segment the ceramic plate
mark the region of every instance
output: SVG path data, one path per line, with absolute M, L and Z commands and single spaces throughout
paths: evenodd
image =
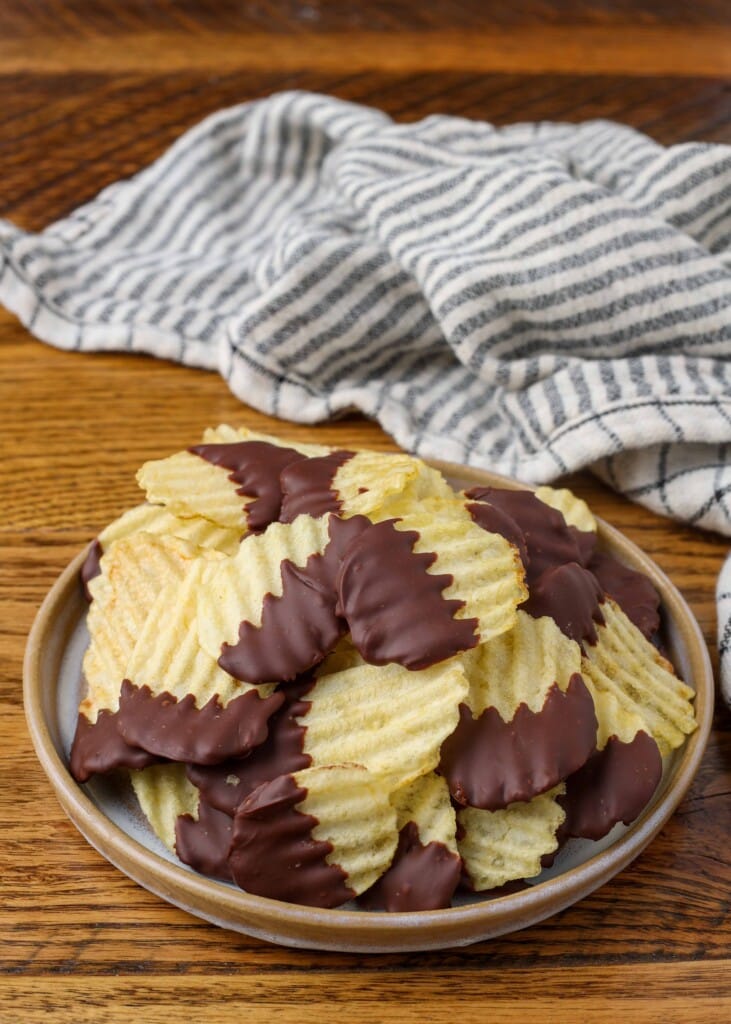
M 29 728 L 36 752 L 63 808 L 84 836 L 104 857 L 138 883 L 173 904 L 217 925 L 273 942 L 299 947 L 364 952 L 424 950 L 465 945 L 529 926 L 551 916 L 589 894 L 629 864 L 663 827 L 685 794 L 700 763 L 710 729 L 713 707 L 713 681 L 706 647 L 695 620 L 679 593 L 648 557 L 615 530 L 600 521 L 600 544 L 627 564 L 649 576 L 661 594 L 667 646 L 680 675 L 696 690 L 697 730 L 681 750 L 668 759 L 662 782 L 646 811 L 628 828 L 619 825 L 600 843 L 574 840 L 563 848 L 550 871 L 543 872 L 526 890 L 496 898 L 466 897 L 461 904 L 445 910 L 390 914 L 361 911 L 348 906 L 332 910 L 306 908 L 247 894 L 231 885 L 202 877 L 175 860 L 152 833 L 140 813 L 130 789 L 100 778 L 80 787 L 69 774 L 68 755 L 76 721 L 81 685 L 81 662 L 88 639 L 85 624 L 86 606 L 77 580 L 83 552 L 64 571 L 42 604 L 29 638 L 24 669 L 24 699 Z M 435 462 L 456 486 L 485 485 L 518 486 L 485 472 Z

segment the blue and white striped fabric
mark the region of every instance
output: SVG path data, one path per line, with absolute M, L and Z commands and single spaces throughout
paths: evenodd
M 380 421 L 402 446 L 424 455 L 474 464 L 538 484 L 587 464 L 619 491 L 661 513 L 731 535 L 731 468 L 726 457 L 731 432 L 731 147 L 695 143 L 665 148 L 633 130 L 608 122 L 519 124 L 506 128 L 445 116 L 399 126 L 381 112 L 318 95 L 295 92 L 221 111 L 186 134 L 156 163 L 35 236 L 0 221 L 0 298 L 39 338 L 65 349 L 145 352 L 222 372 L 236 396 L 262 411 L 299 422 L 315 422 L 355 407 Z

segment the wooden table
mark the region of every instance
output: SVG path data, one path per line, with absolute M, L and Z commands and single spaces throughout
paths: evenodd
M 137 500 L 134 470 L 145 459 L 186 446 L 209 424 L 225 421 L 328 443 L 394 447 L 376 425 L 356 417 L 310 430 L 271 420 L 236 402 L 218 377 L 139 357 L 63 354 L 32 339 L 10 315 L 0 310 L 0 414 L 3 440 L 0 586 L 1 788 L 0 1019 L 8 1022 L 191 1021 L 419 1021 L 498 1022 L 721 1021 L 731 1019 L 731 854 L 731 720 L 720 709 L 702 769 L 676 816 L 638 861 L 600 891 L 557 917 L 524 932 L 459 951 L 372 957 L 292 951 L 221 931 L 170 906 L 128 880 L 89 847 L 61 812 L 35 759 L 23 718 L 20 659 L 35 611 L 57 573 L 106 521 Z M 307 88 L 382 107 L 400 120 L 440 111 L 504 123 L 520 119 L 614 117 L 645 130 L 665 144 L 698 139 L 731 142 L 731 34 L 723 0 L 696 3 L 607 0 L 595 14 L 579 0 L 500 4 L 491 16 L 482 2 L 414 4 L 403 0 L 279 3 L 76 0 L 5 0 L 0 9 L 0 215 L 37 229 L 158 156 L 183 130 L 217 108 L 286 88 Z M 569 483 L 656 559 L 687 597 L 713 649 L 715 632 L 714 583 L 728 541 L 665 521 L 622 499 L 582 472 Z

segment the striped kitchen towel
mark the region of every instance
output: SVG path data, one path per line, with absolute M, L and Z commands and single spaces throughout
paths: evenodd
M 661 513 L 731 535 L 731 316 L 731 147 L 696 143 L 665 148 L 633 130 L 610 122 L 518 124 L 505 128 L 443 115 L 403 126 L 378 111 L 313 94 L 289 92 L 217 113 L 186 134 L 158 162 L 36 235 L 0 221 L 0 299 L 37 337 L 65 349 L 144 352 L 221 372 L 236 395 L 267 414 L 312 423 L 354 408 L 378 419 L 401 445 L 420 454 L 473 464 L 539 484 L 587 464 L 615 489 Z M 723 650 L 731 645 L 731 615 L 719 623 Z M 731 594 L 731 566 L 718 593 Z M 723 597 L 718 608 L 731 613 L 731 598 Z M 726 690 L 731 695 L 731 653 Z

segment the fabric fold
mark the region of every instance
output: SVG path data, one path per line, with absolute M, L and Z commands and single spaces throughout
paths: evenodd
M 314 423 L 355 408 L 379 421 L 402 446 L 425 456 L 464 462 L 539 484 L 588 465 L 612 487 L 661 514 L 731 535 L 731 469 L 726 458 L 731 426 L 731 146 L 691 143 L 666 148 L 628 127 L 609 122 L 516 124 L 505 128 L 445 115 L 399 125 L 379 111 L 314 94 L 292 91 L 216 113 L 181 137 L 158 161 L 36 235 L 0 221 L 0 299 L 40 339 L 65 349 L 141 352 L 220 372 L 238 398 L 269 415 Z

